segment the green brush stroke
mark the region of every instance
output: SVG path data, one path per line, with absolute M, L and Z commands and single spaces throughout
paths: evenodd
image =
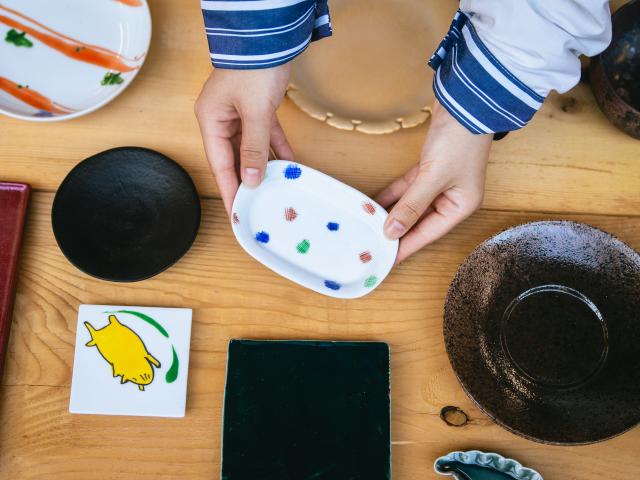
M 120 311 L 108 312 L 103 312 L 107 314 L 121 313 L 125 313 L 133 315 L 139 318 L 148 323 L 157 329 L 164 337 L 169 338 L 169 334 L 157 321 L 150 317 L 142 313 L 136 311 L 124 310 L 118 310 Z
M 305 239 L 300 242 L 296 247 L 297 251 L 302 254 L 306 254 L 308 251 L 310 247 L 310 245 L 309 241 Z
M 13 44 L 18 47 L 25 47 L 29 48 L 33 47 L 33 42 L 26 37 L 26 32 L 20 33 L 14 29 L 12 29 L 7 32 L 5 39 L 6 42 Z
M 165 378 L 167 383 L 172 383 L 177 379 L 179 367 L 179 360 L 177 354 L 173 345 L 172 346 L 172 350 L 173 358 L 172 363 L 169 369 L 166 374 Z
M 105 74 L 105 75 L 100 84 L 104 86 L 109 85 L 115 85 L 120 84 L 124 82 L 124 80 L 121 76 L 121 72 L 115 73 L 109 72 Z
M 372 275 L 365 279 L 364 284 L 364 285 L 366 288 L 370 288 L 374 286 L 378 281 L 377 277 Z

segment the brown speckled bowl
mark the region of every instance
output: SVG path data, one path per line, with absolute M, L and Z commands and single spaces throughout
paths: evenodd
M 634 137 L 640 139 L 640 2 L 632 1 L 616 11 L 612 18 L 613 24 L 613 37 L 610 46 L 598 56 L 591 58 L 590 77 L 591 87 L 598 104 L 609 120 L 621 130 Z
M 615 237 L 589 226 L 570 222 L 550 221 L 525 224 L 507 230 L 482 243 L 461 265 L 450 287 L 445 306 L 444 337 L 451 364 L 465 391 L 487 415 L 506 429 L 531 440 L 555 444 L 583 444 L 597 442 L 622 433 L 640 422 L 640 255 Z

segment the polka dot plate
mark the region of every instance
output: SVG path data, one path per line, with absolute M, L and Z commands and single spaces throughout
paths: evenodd
M 388 214 L 381 206 L 359 191 L 314 169 L 290 161 L 275 160 L 268 163 L 264 181 L 258 188 L 249 188 L 241 185 L 234 201 L 232 216 L 232 228 L 239 243 L 251 256 L 275 272 L 303 286 L 322 294 L 338 298 L 357 298 L 365 295 L 377 287 L 392 269 L 397 253 L 398 241 L 386 239 L 382 227 Z

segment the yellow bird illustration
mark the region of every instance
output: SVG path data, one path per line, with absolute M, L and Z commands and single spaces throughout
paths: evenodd
M 110 315 L 108 325 L 101 329 L 97 330 L 88 322 L 84 323 L 91 336 L 91 340 L 86 345 L 87 347 L 96 346 L 100 354 L 112 367 L 114 377 L 121 376 L 121 383 L 130 382 L 138 385 L 140 391 L 144 391 L 144 386 L 150 384 L 154 378 L 154 371 L 153 366 L 160 368 L 161 364 L 152 354 L 148 352 L 142 340 L 133 330 L 119 322 L 115 315 Z

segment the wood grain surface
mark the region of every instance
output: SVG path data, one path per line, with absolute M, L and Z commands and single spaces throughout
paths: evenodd
M 149 56 L 136 81 L 110 105 L 88 116 L 60 123 L 39 124 L 3 118 L 0 133 L 3 180 L 30 182 L 35 189 L 55 190 L 69 170 L 82 159 L 106 148 L 125 145 L 138 145 L 152 147 L 178 160 L 192 175 L 201 194 L 214 198 L 218 191 L 207 164 L 193 111 L 193 104 L 204 80 L 211 70 L 198 1 L 162 0 L 152 4 L 154 31 Z M 490 159 L 485 202 L 485 207 L 515 210 L 532 209 L 541 211 L 637 214 L 640 210 L 640 144 L 611 125 L 597 107 L 587 84 L 581 84 L 567 94 L 551 96 L 527 128 L 511 134 L 495 145 Z M 372 195 L 416 162 L 428 124 L 389 135 L 376 136 L 338 130 L 306 116 L 286 99 L 278 115 L 300 162 L 322 170 Z M 433 46 L 425 45 L 424 58 L 428 58 Z
M 26 235 L 12 332 L 0 406 L 0 479 L 132 479 L 161 478 L 214 479 L 218 477 L 220 454 L 220 430 L 227 343 L 231 338 L 376 340 L 389 342 L 392 352 L 392 425 L 394 478 L 405 480 L 437 478 L 430 470 L 434 458 L 451 450 L 475 448 L 498 451 L 539 469 L 547 479 L 581 480 L 606 478 L 623 479 L 630 465 L 639 465 L 640 428 L 605 443 L 583 447 L 555 447 L 536 444 L 507 433 L 478 411 L 460 388 L 447 361 L 442 334 L 442 310 L 448 285 L 459 263 L 480 241 L 514 224 L 532 220 L 561 217 L 546 214 L 481 211 L 442 240 L 396 269 L 379 289 L 363 299 L 348 301 L 328 298 L 303 289 L 269 271 L 246 255 L 234 240 L 219 200 L 203 200 L 203 223 L 195 245 L 181 262 L 153 279 L 135 284 L 115 284 L 90 278 L 72 267 L 57 248 L 50 226 L 51 193 L 34 194 Z M 194 309 L 187 410 L 184 420 L 74 415 L 67 413 L 78 307 L 84 303 L 172 306 L 188 306 Z M 640 248 L 640 218 L 588 215 L 562 215 L 611 231 L 636 249 Z M 463 427 L 449 427 L 439 417 L 441 408 L 455 404 L 467 413 L 471 421 Z
M 579 447 L 545 446 L 518 438 L 492 423 L 466 397 L 449 366 L 442 337 L 442 314 L 446 291 L 458 265 L 479 242 L 509 226 L 530 220 L 560 218 L 587 222 L 613 233 L 640 250 L 640 143 L 615 130 L 599 112 L 586 83 L 563 95 L 552 95 L 530 126 L 495 144 L 491 158 L 484 208 L 443 239 L 396 268 L 381 287 L 363 299 L 348 301 L 328 298 L 293 285 L 260 265 L 243 252 L 233 238 L 203 153 L 192 105 L 210 68 L 198 2 L 159 0 L 153 3 L 154 36 L 150 55 L 138 79 L 112 104 L 89 116 L 57 124 L 35 124 L 0 118 L 0 175 L 3 180 L 30 182 L 35 188 L 26 229 L 9 351 L 0 393 L 0 480 L 168 479 L 212 480 L 219 478 L 221 418 L 227 342 L 232 338 L 378 340 L 389 342 L 392 352 L 392 404 L 393 478 L 401 480 L 437 479 L 431 468 L 435 458 L 454 449 L 495 450 L 540 470 L 546 480 L 621 480 L 640 468 L 640 427 L 605 443 Z M 144 145 L 170 155 L 188 169 L 203 196 L 203 221 L 196 243 L 182 261 L 157 277 L 137 284 L 115 284 L 90 278 L 72 267 L 57 248 L 51 229 L 50 212 L 54 189 L 77 162 L 102 149 L 124 145 Z M 78 305 L 86 303 L 194 308 L 187 408 L 185 419 L 167 419 L 69 415 L 68 406 Z M 427 125 L 381 137 L 339 131 L 311 119 L 285 100 L 279 115 L 300 160 L 372 194 L 416 161 Z M 440 419 L 439 412 L 445 405 L 459 406 L 471 419 L 464 427 L 450 427 Z M 433 47 L 425 46 L 425 60 Z

